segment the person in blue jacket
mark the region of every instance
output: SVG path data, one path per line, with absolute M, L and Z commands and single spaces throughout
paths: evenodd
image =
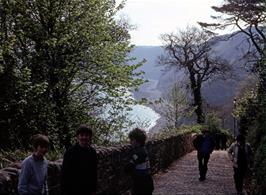
M 200 177 L 199 176 L 199 181 L 203 181 L 206 179 L 206 175 L 208 168 L 208 162 L 211 154 L 215 147 L 215 143 L 214 139 L 207 128 L 202 131 L 202 134 L 200 134 L 193 140 L 193 144 L 197 152 L 198 165 Z

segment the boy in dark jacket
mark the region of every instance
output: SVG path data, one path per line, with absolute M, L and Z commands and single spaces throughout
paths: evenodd
M 209 130 L 206 129 L 201 132 L 204 133 L 199 135 L 194 139 L 193 144 L 194 146 L 197 151 L 198 165 L 199 170 L 200 174 L 200 178 L 199 179 L 200 181 L 204 181 L 206 178 L 206 174 L 208 169 L 207 165 L 210 157 L 210 155 L 214 149 L 215 145 L 215 142 L 213 138 L 210 134 Z
M 62 195 L 92 195 L 96 194 L 97 176 L 97 155 L 95 149 L 90 146 L 92 135 L 92 130 L 85 125 L 81 125 L 76 131 L 76 135 L 78 140 L 77 144 L 69 148 L 64 155 L 62 167 L 62 184 L 61 182 L 62 190 Z
M 150 164 L 146 148 L 145 147 L 146 135 L 145 131 L 142 130 L 138 128 L 134 128 L 129 134 L 129 137 L 131 145 L 135 148 L 131 156 L 130 163 L 126 166 L 126 171 L 131 173 L 133 179 L 132 194 L 133 195 L 151 195 L 154 189 L 153 180 L 150 171 Z

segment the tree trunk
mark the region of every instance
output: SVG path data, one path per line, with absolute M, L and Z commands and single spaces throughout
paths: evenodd
M 202 106 L 201 88 L 201 86 L 196 86 L 195 90 L 194 88 L 193 91 L 194 98 L 194 102 L 195 108 L 196 106 L 195 112 L 197 116 L 197 123 L 202 124 L 206 121 L 205 120 L 203 113 Z
M 194 106 L 196 107 L 195 112 L 197 116 L 197 123 L 202 124 L 206 121 L 205 120 L 202 108 L 202 104 L 201 89 L 201 82 L 198 77 L 198 80 L 196 80 L 196 74 L 191 70 L 189 71 L 190 75 L 191 89 L 193 94 L 194 100 Z

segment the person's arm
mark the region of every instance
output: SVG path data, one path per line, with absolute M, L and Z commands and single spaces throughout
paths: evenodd
M 134 147 L 133 151 L 130 152 L 130 155 L 129 162 L 127 162 L 124 169 L 127 174 L 133 174 L 134 171 L 137 163 L 136 161 L 138 160 L 138 156 L 136 152 L 136 150 Z
M 233 161 L 234 156 L 233 158 L 233 156 L 235 144 L 234 142 L 233 145 L 232 143 L 228 150 L 228 155 L 231 161 Z
M 49 191 L 48 186 L 47 177 L 45 180 L 44 189 L 44 193 L 45 195 L 49 195 Z
M 28 186 L 30 178 L 32 174 L 32 168 L 30 162 L 27 160 L 22 163 L 22 165 L 20 175 L 19 174 L 18 190 L 19 195 L 27 195 L 29 193 L 28 190 Z
M 132 174 L 135 168 L 135 163 L 134 165 L 133 161 L 130 160 L 128 163 L 126 163 L 124 170 L 126 174 Z
M 250 145 L 251 144 L 247 144 L 248 156 L 249 164 L 249 168 L 252 168 L 254 164 L 254 153 Z

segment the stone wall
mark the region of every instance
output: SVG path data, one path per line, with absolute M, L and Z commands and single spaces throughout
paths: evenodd
M 124 146 L 110 147 L 96 147 L 99 162 L 98 167 L 98 194 L 124 194 L 130 187 L 131 181 L 129 176 L 124 173 L 124 167 L 129 159 L 133 148 L 129 145 L 122 145 Z M 161 170 L 166 168 L 175 160 L 193 150 L 192 141 L 192 134 L 182 134 L 184 135 L 173 136 L 165 139 L 148 141 L 146 145 L 149 154 L 152 172 L 154 174 Z M 6 168 L 0 170 L 0 195 L 7 194 L 9 195 L 17 194 L 16 189 L 20 164 L 16 163 Z M 50 162 L 48 170 L 48 182 L 50 195 L 60 195 L 60 168 L 63 160 L 57 160 L 59 161 Z

